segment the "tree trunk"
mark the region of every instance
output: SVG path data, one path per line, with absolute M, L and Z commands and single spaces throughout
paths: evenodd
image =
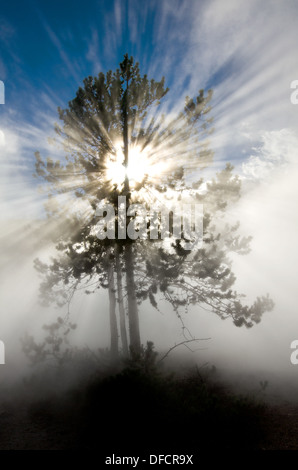
M 135 291 L 134 270 L 132 252 L 132 247 L 129 242 L 125 247 L 125 257 L 126 277 L 127 285 L 128 307 L 129 326 L 130 340 L 130 347 L 133 353 L 139 353 L 141 349 L 140 332 L 139 325 L 138 308 L 137 304 Z
M 111 261 L 109 261 L 108 272 L 108 281 L 109 303 L 110 328 L 111 338 L 111 354 L 112 358 L 116 358 L 118 355 L 118 331 L 116 313 L 116 298 L 115 291 L 114 274 L 114 270 L 113 265 Z
M 134 268 L 131 243 L 126 243 L 124 253 L 125 258 L 126 280 L 128 303 L 129 330 L 130 336 L 130 347 L 132 352 L 139 353 L 141 349 L 138 310 L 135 291 Z M 123 132 L 124 154 L 124 165 L 127 171 L 129 162 L 128 139 L 128 109 L 129 105 L 128 100 L 129 75 L 126 76 L 126 88 L 123 101 Z M 128 208 L 131 196 L 130 191 L 129 179 L 126 171 L 124 186 L 124 193 L 126 197 L 126 207 Z M 126 222 L 128 226 L 129 221 L 129 217 L 127 217 Z
M 116 261 L 117 283 L 117 289 L 118 299 L 119 311 L 120 327 L 120 331 L 123 353 L 125 357 L 127 357 L 129 352 L 128 349 L 128 345 L 126 329 L 125 318 L 125 313 L 123 297 L 122 286 L 122 275 L 121 270 L 119 250 L 117 248 L 116 253 Z

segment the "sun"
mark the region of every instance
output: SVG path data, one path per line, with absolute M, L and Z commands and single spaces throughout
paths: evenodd
M 114 155 L 110 155 L 106 163 L 106 177 L 112 186 L 116 186 L 120 190 L 123 188 L 126 175 L 128 177 L 130 188 L 133 189 L 139 184 L 143 182 L 147 176 L 149 177 L 155 174 L 154 164 L 149 159 L 148 151 L 142 150 L 140 146 L 131 146 L 129 149 L 129 163 L 127 168 L 124 167 L 124 156 L 122 142 L 115 144 L 115 151 Z

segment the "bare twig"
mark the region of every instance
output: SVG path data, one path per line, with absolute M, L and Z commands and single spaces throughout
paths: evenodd
M 187 346 L 187 343 L 189 343 L 197 341 L 206 341 L 212 339 L 210 338 L 192 338 L 194 339 L 186 340 L 176 344 L 169 349 L 162 357 L 162 358 L 157 361 L 159 363 L 165 359 L 170 353 L 173 350 L 178 347 L 182 345 L 185 345 L 191 352 L 195 352 Z M 198 348 L 195 350 L 203 350 L 207 348 L 205 348 Z

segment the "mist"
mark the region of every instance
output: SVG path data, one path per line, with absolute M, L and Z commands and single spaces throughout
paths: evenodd
M 244 390 L 257 390 L 260 380 L 268 380 L 268 396 L 272 395 L 276 398 L 296 400 L 297 383 L 296 379 L 297 367 L 290 362 L 291 342 L 297 338 L 298 322 L 295 307 L 297 264 L 297 252 L 295 248 L 297 221 L 296 203 L 298 170 L 296 164 L 288 163 L 286 167 L 272 172 L 269 177 L 252 185 L 243 179 L 243 196 L 229 214 L 232 221 L 240 220 L 243 235 L 252 235 L 251 252 L 247 255 L 233 255 L 233 267 L 237 277 L 235 288 L 246 295 L 246 299 L 249 304 L 258 296 L 268 293 L 275 302 L 274 311 L 265 313 L 260 323 L 250 328 L 238 328 L 228 319 L 223 321 L 213 313 L 195 306 L 182 316 L 186 326 L 195 338 L 211 338 L 191 344 L 192 352 L 182 345 L 174 349 L 168 356 L 169 366 L 184 370 L 187 365 L 202 367 L 215 367 L 222 378 Z M 45 222 L 40 220 L 31 221 L 12 220 L 3 222 L 1 240 L 1 309 L 3 313 L 0 326 L 1 338 L 5 345 L 5 365 L 0 366 L 2 388 L 32 375 L 34 368 L 22 350 L 21 340 L 27 332 L 38 341 L 42 341 L 46 335 L 42 325 L 53 323 L 59 316 L 63 318 L 69 314 L 69 319 L 78 326 L 69 336 L 71 347 L 86 348 L 95 352 L 109 348 L 108 292 L 101 289 L 88 296 L 83 289 L 75 294 L 69 305 L 58 308 L 54 306 L 42 307 L 39 289 L 41 280 L 33 265 L 34 258 L 48 259 L 53 252 L 53 248 L 48 241 L 42 239 L 38 229 Z M 148 340 L 153 342 L 160 358 L 171 348 L 184 340 L 180 321 L 167 303 L 162 301 L 157 312 L 148 301 L 142 304 L 140 310 L 141 339 L 144 346 Z
M 0 449 L 98 449 L 99 429 L 104 452 L 126 452 L 127 440 L 114 437 L 133 435 L 132 456 L 149 443 L 158 452 L 181 449 L 243 449 L 298 448 L 297 435 L 285 443 L 276 438 L 290 416 L 297 420 L 298 365 L 293 363 L 291 344 L 298 339 L 298 318 L 296 310 L 298 252 L 296 248 L 297 228 L 298 167 L 297 162 L 298 135 L 297 90 L 290 85 L 297 82 L 297 6 L 294 1 L 212 0 L 88 1 L 88 6 L 67 0 L 58 2 L 3 3 L 0 20 L 0 39 L 3 46 L 0 61 L 0 84 L 3 95 L 0 100 L 0 306 L 0 340 L 5 354 L 0 360 Z M 68 279 L 68 269 L 61 269 L 66 295 L 63 305 L 55 282 L 46 290 L 42 263 L 49 264 L 45 274 L 60 272 L 50 263 L 62 252 L 55 249 L 58 235 L 72 227 L 66 221 L 90 222 L 90 202 L 100 188 L 109 199 L 111 191 L 126 192 L 125 199 L 139 202 L 164 195 L 177 202 L 187 185 L 204 179 L 195 196 L 203 200 L 213 180 L 230 162 L 241 183 L 241 198 L 227 206 L 222 219 L 223 245 L 229 237 L 229 230 L 239 221 L 239 235 L 252 237 L 249 254 L 228 253 L 236 279 L 231 289 L 243 294 L 241 304 L 250 307 L 257 298 L 268 294 L 275 307 L 263 312 L 252 327 L 237 326 L 233 314 L 224 319 L 204 302 L 185 303 L 176 310 L 153 277 L 139 289 L 141 301 L 136 310 L 135 325 L 140 326 L 140 355 L 124 351 L 119 297 L 110 281 L 117 281 L 116 257 L 109 276 L 109 263 L 119 248 L 103 245 L 85 253 L 90 262 L 92 255 L 103 268 L 100 272 L 93 263 L 93 278 L 75 284 L 85 269 Z M 138 80 L 140 94 L 129 109 L 124 93 L 99 112 L 95 104 L 95 118 L 71 119 L 60 136 L 54 131 L 58 119 L 57 106 L 65 110 L 86 78 L 117 69 L 125 54 L 133 58 L 147 78 L 157 80 L 156 102 L 133 135 L 126 134 L 130 112 L 136 112 L 147 85 Z M 79 151 L 98 164 L 95 180 L 78 165 L 63 174 L 66 154 L 70 159 Z M 122 265 L 126 328 L 132 346 L 128 285 L 126 249 L 118 255 Z M 134 253 L 141 262 L 146 277 L 145 261 L 153 262 L 155 252 L 140 244 Z M 116 304 L 117 359 L 112 355 L 112 306 Z M 52 192 L 59 192 L 60 211 L 50 206 L 48 194 L 52 182 Z M 86 199 L 75 193 L 90 176 Z M 186 168 L 170 183 L 165 179 L 181 165 Z M 126 62 L 122 77 L 128 88 L 129 76 Z M 85 152 L 84 144 L 95 136 L 95 144 Z M 152 192 L 164 181 L 168 192 Z M 93 103 L 87 91 L 86 98 L 84 111 Z M 197 124 L 195 139 L 187 141 L 193 129 Z M 214 428 L 224 441 L 214 439 Z M 93 82 L 93 91 L 101 88 L 99 82 Z M 52 217 L 46 218 L 48 209 L 53 209 Z M 172 251 L 166 251 L 169 266 Z M 102 163 L 107 171 L 102 180 Z

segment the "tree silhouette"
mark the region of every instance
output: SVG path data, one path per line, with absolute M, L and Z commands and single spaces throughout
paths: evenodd
M 128 341 L 126 331 L 124 297 L 127 302 L 130 350 L 135 354 L 141 351 L 138 304 L 147 299 L 158 309 L 157 293 L 169 301 L 180 318 L 179 307 L 194 304 L 208 306 L 223 318 L 231 316 L 235 324 L 249 326 L 259 321 L 263 312 L 274 307 L 269 297 L 260 298 L 250 307 L 241 304 L 241 296 L 231 290 L 235 279 L 227 253 L 233 251 L 248 253 L 249 238 L 240 238 L 237 225 L 222 225 L 227 206 L 240 197 L 240 180 L 232 174 L 232 168 L 230 164 L 210 182 L 203 191 L 203 178 L 190 182 L 197 173 L 211 163 L 213 154 L 208 145 L 208 136 L 212 131 L 212 119 L 208 117 L 212 92 L 205 94 L 202 89 L 194 99 L 186 97 L 184 109 L 174 118 L 157 113 L 161 99 L 169 92 L 164 85 L 164 78 L 159 82 L 140 75 L 139 64 L 126 54 L 118 70 L 85 79 L 74 100 L 70 101 L 66 109 L 58 109 L 61 125 L 56 125 L 57 138 L 55 143 L 62 146 L 65 152 L 65 161 L 43 160 L 40 154 L 36 152 L 36 176 L 48 183 L 45 189 L 49 195 L 47 206 L 48 218 L 57 222 L 54 237 L 58 254 L 49 265 L 35 259 L 35 267 L 45 276 L 40 289 L 45 301 L 67 302 L 82 283 L 86 283 L 88 293 L 100 288 L 107 288 L 109 293 L 111 337 L 111 354 L 116 357 L 118 350 L 118 324 L 116 316 L 116 305 L 118 300 L 121 341 L 124 354 L 128 355 Z M 142 240 L 137 234 L 135 241 L 120 236 L 121 221 L 118 206 L 118 197 L 124 198 L 127 209 L 131 203 L 141 202 L 148 212 L 151 204 L 175 205 L 186 197 L 190 202 L 204 204 L 203 247 L 189 250 L 170 232 L 167 241 L 161 239 L 162 223 L 157 230 L 158 238 Z M 111 204 L 115 214 L 114 220 L 115 238 L 98 237 L 96 212 L 99 203 Z M 139 164 L 142 170 L 137 178 L 130 175 L 130 166 Z M 153 227 L 146 217 L 146 236 Z M 125 222 L 127 228 L 133 216 L 128 215 Z

